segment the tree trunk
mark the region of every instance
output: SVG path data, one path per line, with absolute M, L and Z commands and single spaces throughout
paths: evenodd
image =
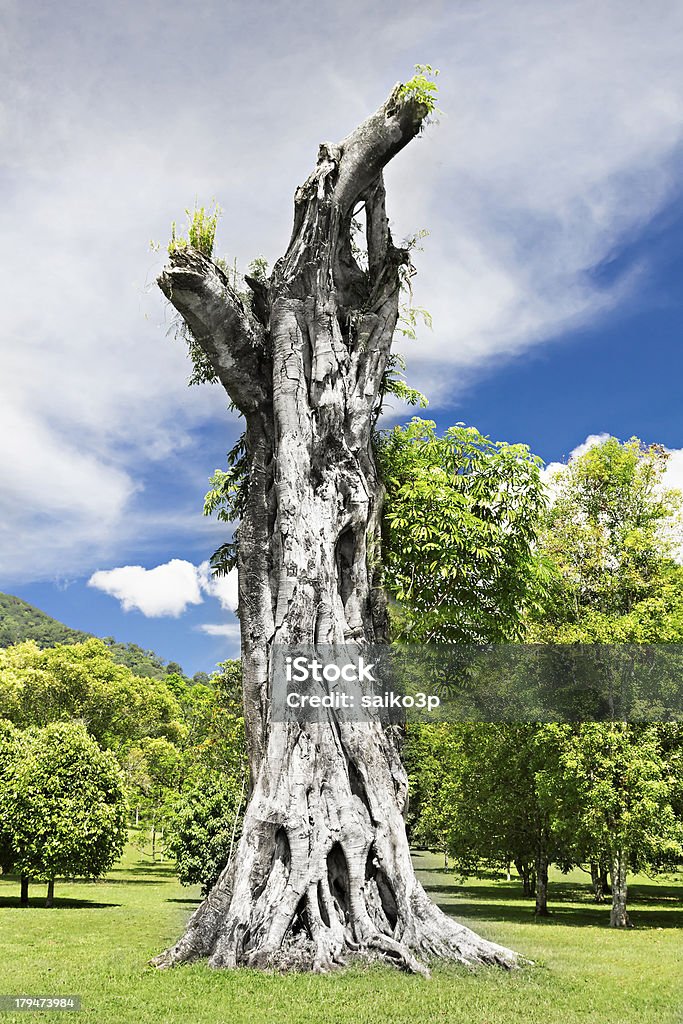
M 591 861 L 590 866 L 591 880 L 594 896 L 595 903 L 603 903 L 605 896 L 605 876 L 601 864 L 595 861 Z
M 20 906 L 29 906 L 29 882 L 30 880 L 28 876 L 22 874 L 20 880 Z
M 54 906 L 54 879 L 50 879 L 47 884 L 47 892 L 45 902 L 45 907 L 50 908 Z
M 535 895 L 536 891 L 536 880 L 534 868 L 528 861 L 515 860 L 515 867 L 522 881 L 523 895 L 530 897 Z
M 616 928 L 632 927 L 627 910 L 627 859 L 626 852 L 621 849 L 617 849 L 612 857 L 611 872 L 612 902 L 610 917 L 610 926 Z
M 535 915 L 540 916 L 548 916 L 549 912 L 547 904 L 548 882 L 548 862 L 547 847 L 542 837 L 539 842 L 535 865 L 536 883 L 536 894 Z
M 403 818 L 408 788 L 393 732 L 376 723 L 344 721 L 331 710 L 325 722 L 298 724 L 271 721 L 269 688 L 274 644 L 362 645 L 387 640 L 386 607 L 380 587 L 381 486 L 373 457 L 372 434 L 382 397 L 382 382 L 398 313 L 400 268 L 408 263 L 408 252 L 393 246 L 386 215 L 382 167 L 416 135 L 428 110 L 396 87 L 383 106 L 340 144 L 321 144 L 316 169 L 296 192 L 293 234 L 287 251 L 266 283 L 246 278 L 255 296 L 246 304 L 209 257 L 189 247 L 175 250 L 158 283 L 181 314 L 246 422 L 245 440 L 249 470 L 238 540 L 239 603 L 245 716 L 252 789 L 237 854 L 193 916 L 180 942 L 154 960 L 159 967 L 207 956 L 212 967 L 246 966 L 327 970 L 354 957 L 380 956 L 407 969 L 427 973 L 425 959 L 435 955 L 466 963 L 515 964 L 515 953 L 483 940 L 439 911 L 429 900 L 414 874 Z M 367 270 L 360 268 L 351 251 L 351 221 L 359 203 L 366 209 Z

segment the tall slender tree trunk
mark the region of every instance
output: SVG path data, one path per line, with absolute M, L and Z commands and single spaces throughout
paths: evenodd
M 548 916 L 549 912 L 547 903 L 548 895 L 548 873 L 549 867 L 548 860 L 547 845 L 542 835 L 539 840 L 535 864 L 536 880 L 536 894 L 535 915 L 540 916 Z
M 590 866 L 591 880 L 595 902 L 600 903 L 604 902 L 607 878 L 602 864 L 596 861 L 591 861 Z
M 611 865 L 611 875 L 612 903 L 610 917 L 610 926 L 616 928 L 632 927 L 627 910 L 627 856 L 625 850 L 618 848 L 613 855 Z
M 22 874 L 20 880 L 20 906 L 29 906 L 29 884 L 30 880 L 27 875 Z
M 182 939 L 154 961 L 161 967 L 206 956 L 211 966 L 291 967 L 324 971 L 356 956 L 380 956 L 410 970 L 426 973 L 425 959 L 435 955 L 462 962 L 514 965 L 515 953 L 483 940 L 439 911 L 429 900 L 414 873 L 403 820 L 408 784 L 393 734 L 378 723 L 342 721 L 331 710 L 327 721 L 294 725 L 270 720 L 272 652 L 275 644 L 362 645 L 387 639 L 387 621 L 380 574 L 380 526 L 382 491 L 373 455 L 372 432 L 379 411 L 382 383 L 398 313 L 400 269 L 408 263 L 408 252 L 393 245 L 386 214 L 382 168 L 418 133 L 428 109 L 395 88 L 383 106 L 339 144 L 321 144 L 316 168 L 295 194 L 293 238 L 266 283 L 247 278 L 254 300 L 246 304 L 210 258 L 190 247 L 174 251 L 158 283 L 184 319 L 246 422 L 246 448 L 249 467 L 245 509 L 238 531 L 239 600 L 245 717 L 252 788 L 237 854 L 191 919 Z M 359 207 L 365 207 L 368 269 L 361 269 L 351 251 L 351 220 Z
M 50 879 L 47 884 L 47 890 L 45 902 L 45 907 L 50 908 L 54 906 L 54 879 Z

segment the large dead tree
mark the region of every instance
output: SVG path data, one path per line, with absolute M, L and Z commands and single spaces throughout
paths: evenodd
M 392 734 L 377 723 L 341 721 L 331 713 L 328 721 L 304 724 L 271 721 L 269 684 L 273 644 L 372 643 L 387 639 L 387 616 L 379 578 L 381 487 L 370 441 L 399 307 L 400 271 L 409 254 L 393 244 L 386 215 L 383 168 L 419 131 L 429 110 L 419 97 L 398 85 L 383 105 L 339 144 L 322 143 L 314 171 L 296 192 L 293 231 L 289 246 L 266 283 L 247 279 L 255 295 L 245 304 L 218 265 L 192 247 L 175 249 L 158 282 L 183 319 L 237 408 L 244 414 L 249 471 L 245 511 L 238 530 L 239 613 L 251 790 L 239 850 L 193 917 L 180 941 L 154 961 L 162 967 L 206 956 L 211 966 L 292 967 L 322 971 L 344 963 L 353 955 L 382 956 L 407 969 L 426 973 L 429 958 L 513 966 L 515 954 L 483 939 L 443 914 L 427 897 L 414 872 L 403 822 L 408 785 Z M 361 269 L 352 252 L 352 216 L 361 203 L 366 211 L 367 269 Z

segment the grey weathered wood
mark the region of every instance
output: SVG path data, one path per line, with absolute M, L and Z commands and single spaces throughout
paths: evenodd
M 381 485 L 372 452 L 371 435 L 379 408 L 381 384 L 398 315 L 400 268 L 409 255 L 393 244 L 386 215 L 382 168 L 417 134 L 428 111 L 414 99 L 401 99 L 398 85 L 383 105 L 340 144 L 321 144 L 315 169 L 295 194 L 294 227 L 287 252 L 276 264 L 267 284 L 248 281 L 256 296 L 250 310 L 212 261 L 191 248 L 175 250 L 158 283 L 185 319 L 236 406 L 244 413 L 250 470 L 246 511 L 239 528 L 239 594 L 245 709 L 252 787 L 238 853 L 192 918 L 181 940 L 154 961 L 161 967 L 205 956 L 213 966 L 297 967 L 323 971 L 346 962 L 350 956 L 381 956 L 412 971 L 427 972 L 425 961 L 434 955 L 465 963 L 515 964 L 515 953 L 480 938 L 439 911 L 426 896 L 413 871 L 403 820 L 408 785 L 393 736 L 376 724 L 339 721 L 296 725 L 270 722 L 269 671 L 273 643 L 373 643 L 387 638 L 387 617 L 380 582 Z M 365 203 L 369 271 L 363 272 L 353 258 L 350 237 L 352 213 L 359 203 Z

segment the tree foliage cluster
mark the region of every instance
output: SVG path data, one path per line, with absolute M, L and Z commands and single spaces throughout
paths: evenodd
M 536 897 L 535 911 L 540 915 L 548 914 L 548 867 L 555 862 L 563 871 L 579 865 L 591 874 L 596 900 L 602 901 L 608 876 L 612 887 L 611 924 L 618 927 L 628 924 L 626 874 L 630 871 L 656 872 L 676 869 L 683 856 L 683 827 L 681 797 L 683 790 L 683 731 L 679 725 L 640 725 L 588 722 L 575 725 L 552 723 L 489 723 L 412 727 L 405 749 L 414 802 L 410 818 L 413 841 L 453 857 L 458 872 L 465 876 L 491 870 L 509 872 L 514 865 L 527 895 Z M 427 775 L 422 768 L 425 764 L 433 766 Z
M 125 828 L 130 828 L 136 845 L 153 860 L 172 854 L 177 860 L 182 881 L 207 883 L 220 869 L 239 831 L 244 791 L 244 745 L 239 662 L 226 662 L 212 675 L 189 680 L 179 672 L 167 672 L 163 678 L 141 677 L 115 661 L 110 646 L 92 637 L 82 642 L 43 648 L 31 640 L 0 650 L 0 706 L 4 720 L 0 753 L 0 866 L 20 876 L 25 897 L 29 880 L 46 880 L 52 885 L 57 875 L 100 875 L 120 852 Z M 118 793 L 110 807 L 105 793 Z M 100 778 L 103 789 L 99 796 L 94 780 Z
M 29 880 L 48 882 L 47 906 L 52 905 L 55 878 L 59 876 L 97 877 L 110 868 L 122 851 L 126 836 L 126 796 L 121 772 L 113 753 L 101 749 L 82 724 L 57 720 L 42 728 L 16 729 L 8 720 L 0 720 L 0 865 L 3 871 L 20 874 L 22 903 L 27 903 Z
M 547 914 L 548 865 L 583 866 L 591 875 L 597 900 L 602 898 L 609 877 L 612 890 L 611 925 L 627 926 L 627 874 L 632 870 L 662 871 L 680 864 L 683 854 L 683 729 L 680 722 L 583 721 L 575 724 L 506 722 L 412 727 L 405 750 L 414 797 L 409 819 L 414 840 L 452 855 L 460 873 L 469 874 L 487 868 L 509 870 L 514 863 L 527 893 L 536 895 L 536 913 Z M 683 569 L 676 559 L 681 545 L 680 496 L 663 485 L 667 453 L 660 447 L 612 438 L 572 459 L 552 479 L 548 507 L 534 519 L 525 553 L 527 581 L 533 595 L 515 620 L 519 638 L 533 644 L 677 644 L 683 642 Z M 424 621 L 420 607 L 403 611 L 410 625 Z M 433 519 L 443 536 L 449 532 L 447 515 Z M 441 484 L 426 491 L 425 507 Z
M 525 629 L 525 618 L 538 597 L 540 568 L 534 545 L 546 503 L 540 472 L 542 463 L 525 445 L 495 442 L 472 427 L 456 424 L 439 437 L 434 422 L 414 417 L 409 424 L 379 435 L 377 449 L 386 492 L 383 543 L 386 587 L 396 601 L 396 637 L 422 643 L 489 643 L 522 639 Z

